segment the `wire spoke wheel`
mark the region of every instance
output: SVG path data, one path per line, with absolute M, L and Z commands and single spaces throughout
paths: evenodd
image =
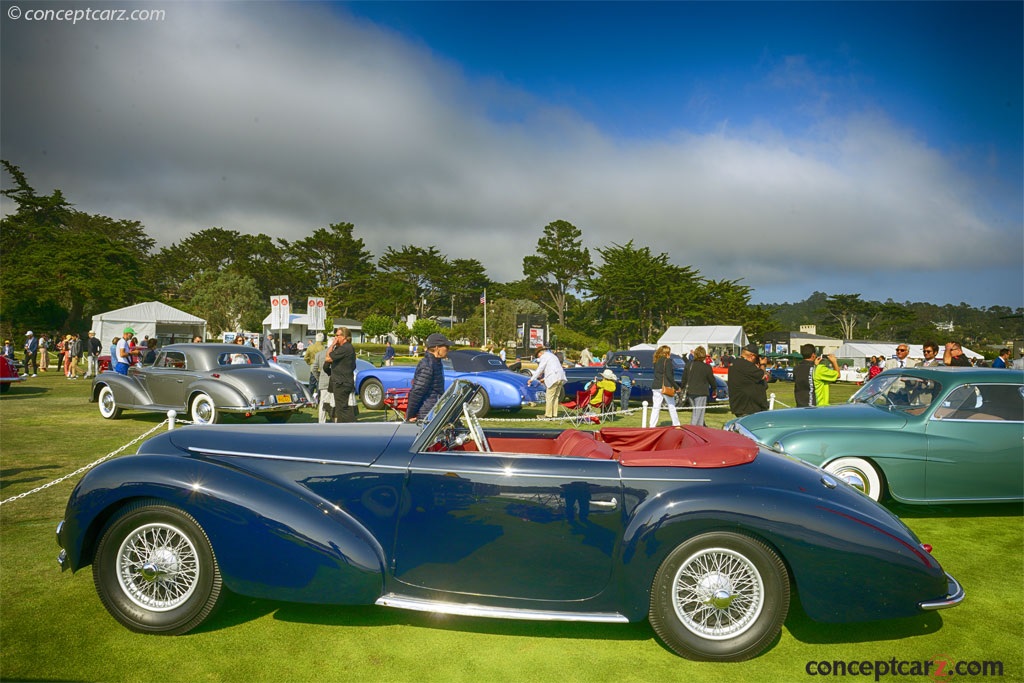
M 735 636 L 750 628 L 760 614 L 764 604 L 764 585 L 756 568 L 747 558 L 735 552 L 721 548 L 713 548 L 698 553 L 684 562 L 675 576 L 675 613 L 685 627 L 700 636 L 718 640 Z
M 788 570 L 776 551 L 760 540 L 736 532 L 707 532 L 684 541 L 667 555 L 656 573 L 652 587 L 649 619 L 654 630 L 667 646 L 681 656 L 702 661 L 744 661 L 760 654 L 780 633 L 789 608 L 790 590 Z
M 176 608 L 186 601 L 196 589 L 199 572 L 199 563 L 196 549 L 188 537 L 175 527 L 165 524 L 151 524 L 139 528 L 125 539 L 118 552 L 117 576 L 122 589 L 131 601 L 143 608 L 155 611 L 165 611 Z
M 97 591 L 104 606 L 113 617 L 131 630 L 144 633 L 174 635 L 188 632 L 205 621 L 221 602 L 222 578 L 210 541 L 195 519 L 185 511 L 158 500 L 141 500 L 128 505 L 111 519 L 104 531 L 93 560 L 93 576 Z

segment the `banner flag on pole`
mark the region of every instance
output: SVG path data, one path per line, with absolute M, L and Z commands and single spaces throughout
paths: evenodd
M 271 298 L 271 329 L 284 330 L 289 328 L 291 311 L 289 299 L 287 295 L 273 295 Z
M 307 315 L 309 319 L 309 330 L 325 330 L 326 312 L 324 297 L 308 297 L 307 308 Z

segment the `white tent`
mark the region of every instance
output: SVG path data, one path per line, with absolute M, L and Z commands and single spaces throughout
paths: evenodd
M 861 341 L 846 341 L 836 352 L 837 358 L 848 358 L 853 360 L 858 367 L 865 367 L 870 357 L 876 356 L 888 359 L 896 357 L 895 350 L 899 343 L 892 342 Z M 920 361 L 924 359 L 923 346 L 919 344 L 906 344 L 908 351 L 908 358 Z M 966 348 L 962 348 L 963 353 L 973 360 L 983 356 Z M 940 361 L 944 348 L 940 343 L 939 354 Z
M 668 345 L 674 353 L 682 355 L 690 352 L 698 346 L 704 346 L 709 354 L 717 354 L 726 350 L 736 353 L 740 348 L 748 343 L 748 338 L 741 326 L 671 326 L 658 340 L 658 345 Z
M 105 348 L 114 337 L 120 337 L 127 326 L 135 330 L 135 336 L 141 340 L 147 337 L 159 339 L 162 345 L 173 342 L 190 342 L 195 335 L 206 339 L 206 321 L 197 317 L 163 303 L 154 301 L 141 303 L 97 315 L 92 318 L 92 329 Z
M 655 350 L 659 347 L 654 344 L 641 343 L 633 346 L 629 347 L 629 350 Z

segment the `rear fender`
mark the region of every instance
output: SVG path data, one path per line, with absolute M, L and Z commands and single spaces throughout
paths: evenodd
M 188 390 L 188 396 L 186 400 L 186 408 L 190 407 L 194 398 L 200 393 L 204 393 L 210 396 L 218 408 L 225 407 L 243 407 L 251 405 L 249 399 L 233 386 L 225 382 L 204 378 L 190 384 Z
M 237 593 L 254 597 L 300 602 L 347 604 L 370 604 L 379 597 L 383 583 L 384 552 L 372 535 L 354 518 L 298 486 L 264 480 L 213 462 L 176 456 L 148 455 L 131 456 L 103 463 L 86 475 L 71 495 L 59 541 L 68 552 L 69 566 L 74 570 L 90 564 L 107 520 L 128 502 L 144 498 L 157 499 L 181 509 L 194 517 L 210 539 L 227 588 Z
M 733 486 L 678 490 L 648 500 L 637 509 L 626 530 L 623 547 L 623 584 L 629 592 L 624 603 L 633 611 L 646 610 L 652 578 L 667 554 L 688 538 L 710 531 L 728 531 L 748 534 L 774 548 L 787 567 L 801 597 L 802 606 L 812 619 L 828 622 L 846 622 L 919 615 L 918 602 L 944 595 L 948 583 L 939 563 L 928 555 L 914 535 L 889 513 L 847 486 L 830 492 L 835 496 L 824 497 L 797 490 Z M 858 600 L 849 600 L 850 585 L 858 585 Z M 728 511 L 723 510 L 722 500 L 729 500 Z

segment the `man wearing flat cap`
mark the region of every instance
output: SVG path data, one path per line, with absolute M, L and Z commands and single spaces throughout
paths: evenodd
M 759 348 L 754 344 L 749 344 L 741 350 L 740 357 L 735 360 L 729 368 L 728 375 L 730 411 L 737 417 L 741 417 L 768 409 L 767 392 L 767 378 L 766 373 L 758 364 Z
M 426 351 L 422 360 L 417 364 L 409 394 L 406 415 L 408 421 L 413 422 L 426 417 L 444 391 L 444 370 L 442 361 L 447 355 L 452 342 L 442 333 L 433 333 L 428 336 L 425 343 Z

